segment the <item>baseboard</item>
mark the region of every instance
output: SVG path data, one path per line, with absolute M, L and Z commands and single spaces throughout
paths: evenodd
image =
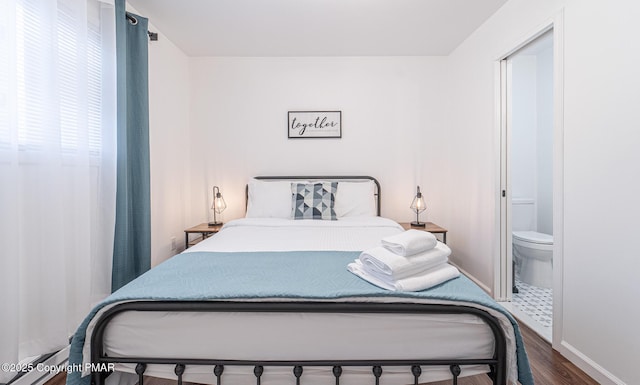
M 466 271 L 456 264 L 451 261 L 449 261 L 449 263 L 456 267 L 459 271 L 489 294 L 489 295 L 493 295 L 492 290 L 487 286 L 472 275 Z
M 9 384 L 13 385 L 42 385 L 59 373 L 60 370 L 58 366 L 67 362 L 69 355 L 69 345 L 67 347 L 61 350 L 40 364 L 38 364 L 35 368 Z
M 627 384 L 582 353 L 577 349 L 565 341 L 561 341 L 559 352 L 566 358 L 602 385 L 627 385 Z

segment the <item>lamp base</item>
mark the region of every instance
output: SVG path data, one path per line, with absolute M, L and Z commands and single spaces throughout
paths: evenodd
M 415 221 L 410 223 L 411 227 L 414 227 L 425 228 L 426 226 L 427 225 L 423 222 L 417 222 Z
M 208 225 L 209 227 L 213 227 L 223 225 L 223 222 L 209 222 Z

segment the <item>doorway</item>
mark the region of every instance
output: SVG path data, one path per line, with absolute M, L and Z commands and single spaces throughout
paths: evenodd
M 554 292 L 557 277 L 561 277 L 555 269 L 561 259 L 554 244 L 557 235 L 554 226 L 561 222 L 561 205 L 556 205 L 555 199 L 563 184 L 556 185 L 556 181 L 561 180 L 561 143 L 556 142 L 562 125 L 558 123 L 557 99 L 559 94 L 556 53 L 558 48 L 554 43 L 554 25 L 552 24 L 535 36 L 519 46 L 500 60 L 501 154 L 500 177 L 500 268 L 498 286 L 501 299 L 508 301 L 508 307 L 517 318 L 551 343 L 553 336 L 554 304 L 561 304 Z

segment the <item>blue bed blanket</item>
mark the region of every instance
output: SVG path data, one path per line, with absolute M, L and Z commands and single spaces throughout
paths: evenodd
M 292 300 L 329 300 L 358 297 L 397 297 L 421 300 L 442 300 L 475 303 L 502 313 L 511 321 L 515 332 L 519 382 L 523 385 L 533 385 L 533 380 L 521 334 L 514 318 L 481 289 L 467 278 L 462 276 L 422 292 L 392 292 L 377 287 L 359 278 L 347 271 L 346 265 L 358 257 L 359 252 L 328 251 L 293 251 L 289 252 L 196 252 L 179 254 L 152 269 L 120 289 L 96 306 L 79 327 L 72 340 L 69 363 L 73 365 L 82 363 L 82 353 L 87 326 L 98 311 L 105 306 L 118 302 L 134 300 L 219 300 L 277 298 Z M 81 378 L 79 372 L 70 372 L 67 379 L 67 385 L 80 385 L 89 384 L 89 375 Z

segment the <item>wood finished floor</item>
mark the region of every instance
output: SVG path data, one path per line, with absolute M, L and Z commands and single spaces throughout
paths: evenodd
M 536 385 L 598 385 L 598 382 L 594 380 L 570 362 L 556 351 L 551 348 L 550 344 L 545 341 L 529 328 L 521 324 L 521 328 L 525 345 L 529 358 L 532 369 L 534 380 Z M 485 375 L 462 378 L 458 381 L 458 385 L 490 385 L 492 381 Z M 166 380 L 153 378 L 149 378 L 144 385 L 176 385 L 177 381 Z M 65 374 L 60 374 L 44 385 L 64 385 L 65 381 Z M 431 383 L 431 385 L 438 385 L 451 384 L 453 381 L 443 381 L 435 383 Z M 189 384 L 185 382 L 184 385 Z

